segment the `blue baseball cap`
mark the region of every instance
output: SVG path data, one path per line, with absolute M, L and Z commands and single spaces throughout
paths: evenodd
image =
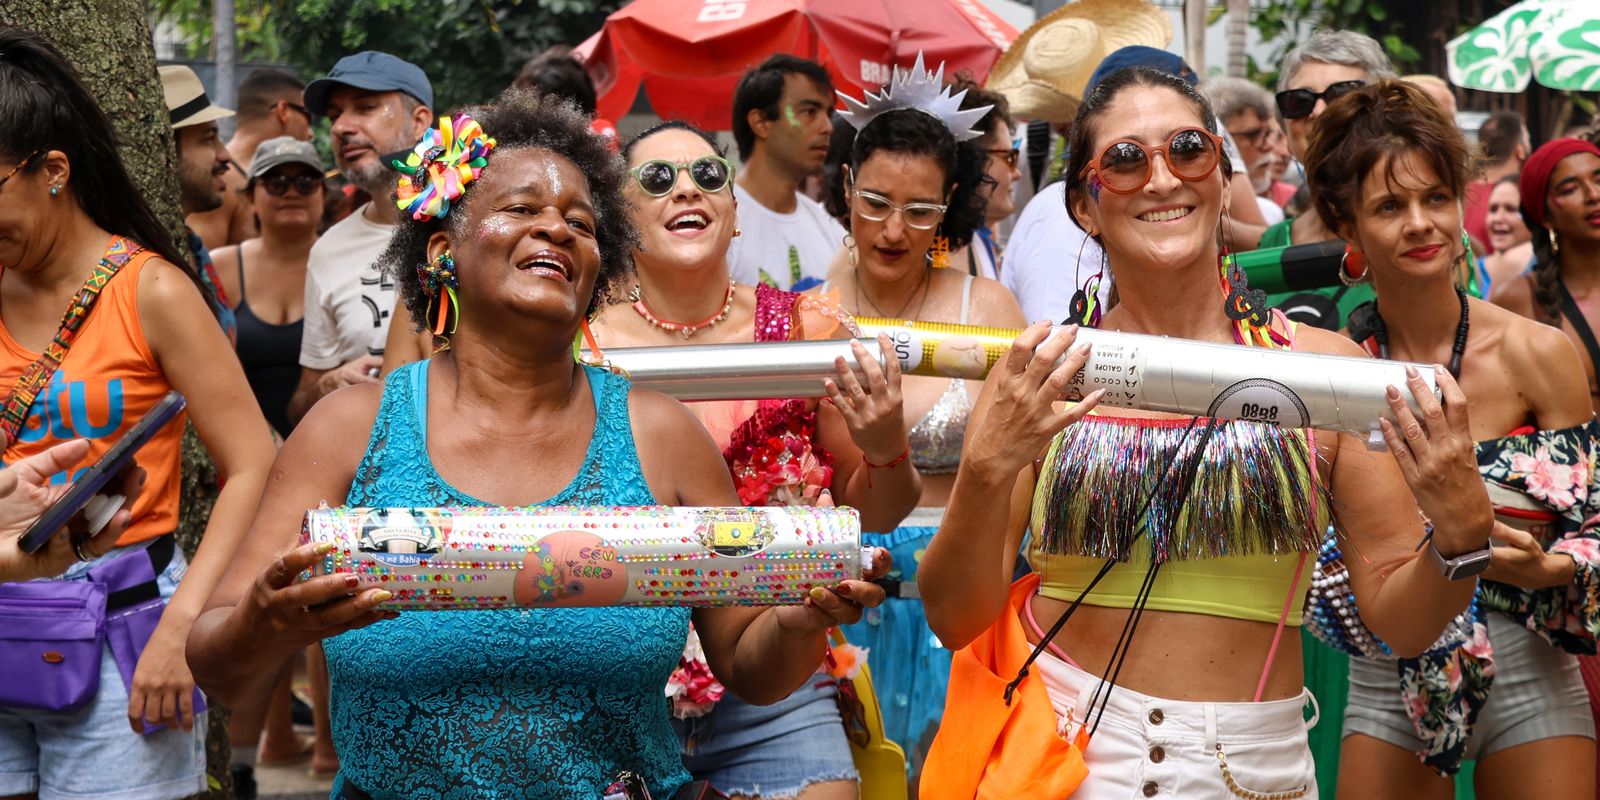
M 430 81 L 422 69 L 411 63 L 392 55 L 376 51 L 365 51 L 339 59 L 327 77 L 313 80 L 304 90 L 304 104 L 313 115 L 325 116 L 327 98 L 333 89 L 341 85 L 374 92 L 399 91 L 406 93 L 431 108 L 433 104 L 433 93 Z
M 1168 51 L 1143 45 L 1134 45 L 1118 49 L 1103 59 L 1086 84 L 1083 94 L 1085 99 L 1105 77 L 1122 68 L 1143 66 L 1161 71 L 1183 79 L 1192 86 L 1198 83 L 1198 76 L 1181 57 Z

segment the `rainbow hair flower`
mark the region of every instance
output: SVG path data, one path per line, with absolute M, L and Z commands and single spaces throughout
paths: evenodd
M 441 118 L 438 128 L 430 128 L 405 160 L 392 163 L 402 174 L 397 187 L 397 207 L 418 221 L 442 218 L 448 214 L 452 203 L 461 197 L 467 185 L 479 176 L 497 142 L 486 134 L 479 123 L 466 114 Z

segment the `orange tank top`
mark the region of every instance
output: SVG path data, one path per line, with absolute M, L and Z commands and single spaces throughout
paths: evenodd
M 51 483 L 66 484 L 100 458 L 171 389 L 146 341 L 138 315 L 137 294 L 139 276 L 152 254 L 148 251 L 137 254 L 110 279 L 62 363 L 29 409 L 27 420 L 2 457 L 6 465 L 41 452 L 58 443 L 84 437 L 91 442 L 87 459 L 69 472 L 53 475 Z M 186 413 L 167 426 L 139 451 L 136 460 L 147 472 L 146 487 L 132 509 L 133 522 L 118 543 L 126 545 L 158 537 L 176 529 L 181 480 L 180 449 Z M 9 393 L 21 374 L 41 355 L 18 344 L 4 327 L 4 312 L 0 308 L 0 398 Z

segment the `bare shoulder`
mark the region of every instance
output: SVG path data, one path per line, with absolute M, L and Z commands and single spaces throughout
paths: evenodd
M 157 256 L 149 260 L 139 272 L 137 286 L 137 304 L 140 320 L 147 333 L 163 331 L 173 326 L 181 327 L 202 316 L 209 325 L 216 326 L 211 311 L 194 280 L 188 271 Z
M 1525 274 L 1512 280 L 1496 283 L 1490 299 L 1494 305 L 1526 318 L 1535 318 L 1535 308 L 1532 279 Z
M 357 458 L 366 448 L 368 436 L 351 434 L 371 431 L 377 419 L 384 387 L 383 383 L 363 383 L 344 387 L 327 395 L 313 405 L 291 434 L 285 445 L 286 451 L 290 445 L 309 445 L 321 452 L 332 450 L 337 453 L 352 452 Z M 353 459 L 349 464 L 353 470 L 355 463 Z
M 656 391 L 633 386 L 629 392 L 629 415 L 636 449 L 644 476 L 652 491 L 662 503 L 681 504 L 678 500 L 689 500 L 691 504 L 713 504 L 730 502 L 717 493 L 715 502 L 705 502 L 705 486 L 708 482 L 731 490 L 731 480 L 719 449 L 708 432 L 690 410 L 680 402 Z
M 641 458 L 645 458 L 660 454 L 667 458 L 685 456 L 703 444 L 713 452 L 717 452 L 715 445 L 698 419 L 682 402 L 656 391 L 634 385 L 629 388 L 629 413 L 631 425 Z
M 972 305 L 970 319 L 972 324 L 1006 328 L 1025 328 L 1027 324 L 1019 304 L 1012 292 L 998 281 L 982 277 L 976 277 L 972 287 Z

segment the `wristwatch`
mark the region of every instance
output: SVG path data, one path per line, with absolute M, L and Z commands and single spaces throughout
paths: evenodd
M 1430 531 L 1427 540 L 1427 549 L 1433 562 L 1447 580 L 1462 580 L 1474 577 L 1484 572 L 1491 564 L 1491 551 L 1488 546 L 1447 559 L 1439 551 Z

